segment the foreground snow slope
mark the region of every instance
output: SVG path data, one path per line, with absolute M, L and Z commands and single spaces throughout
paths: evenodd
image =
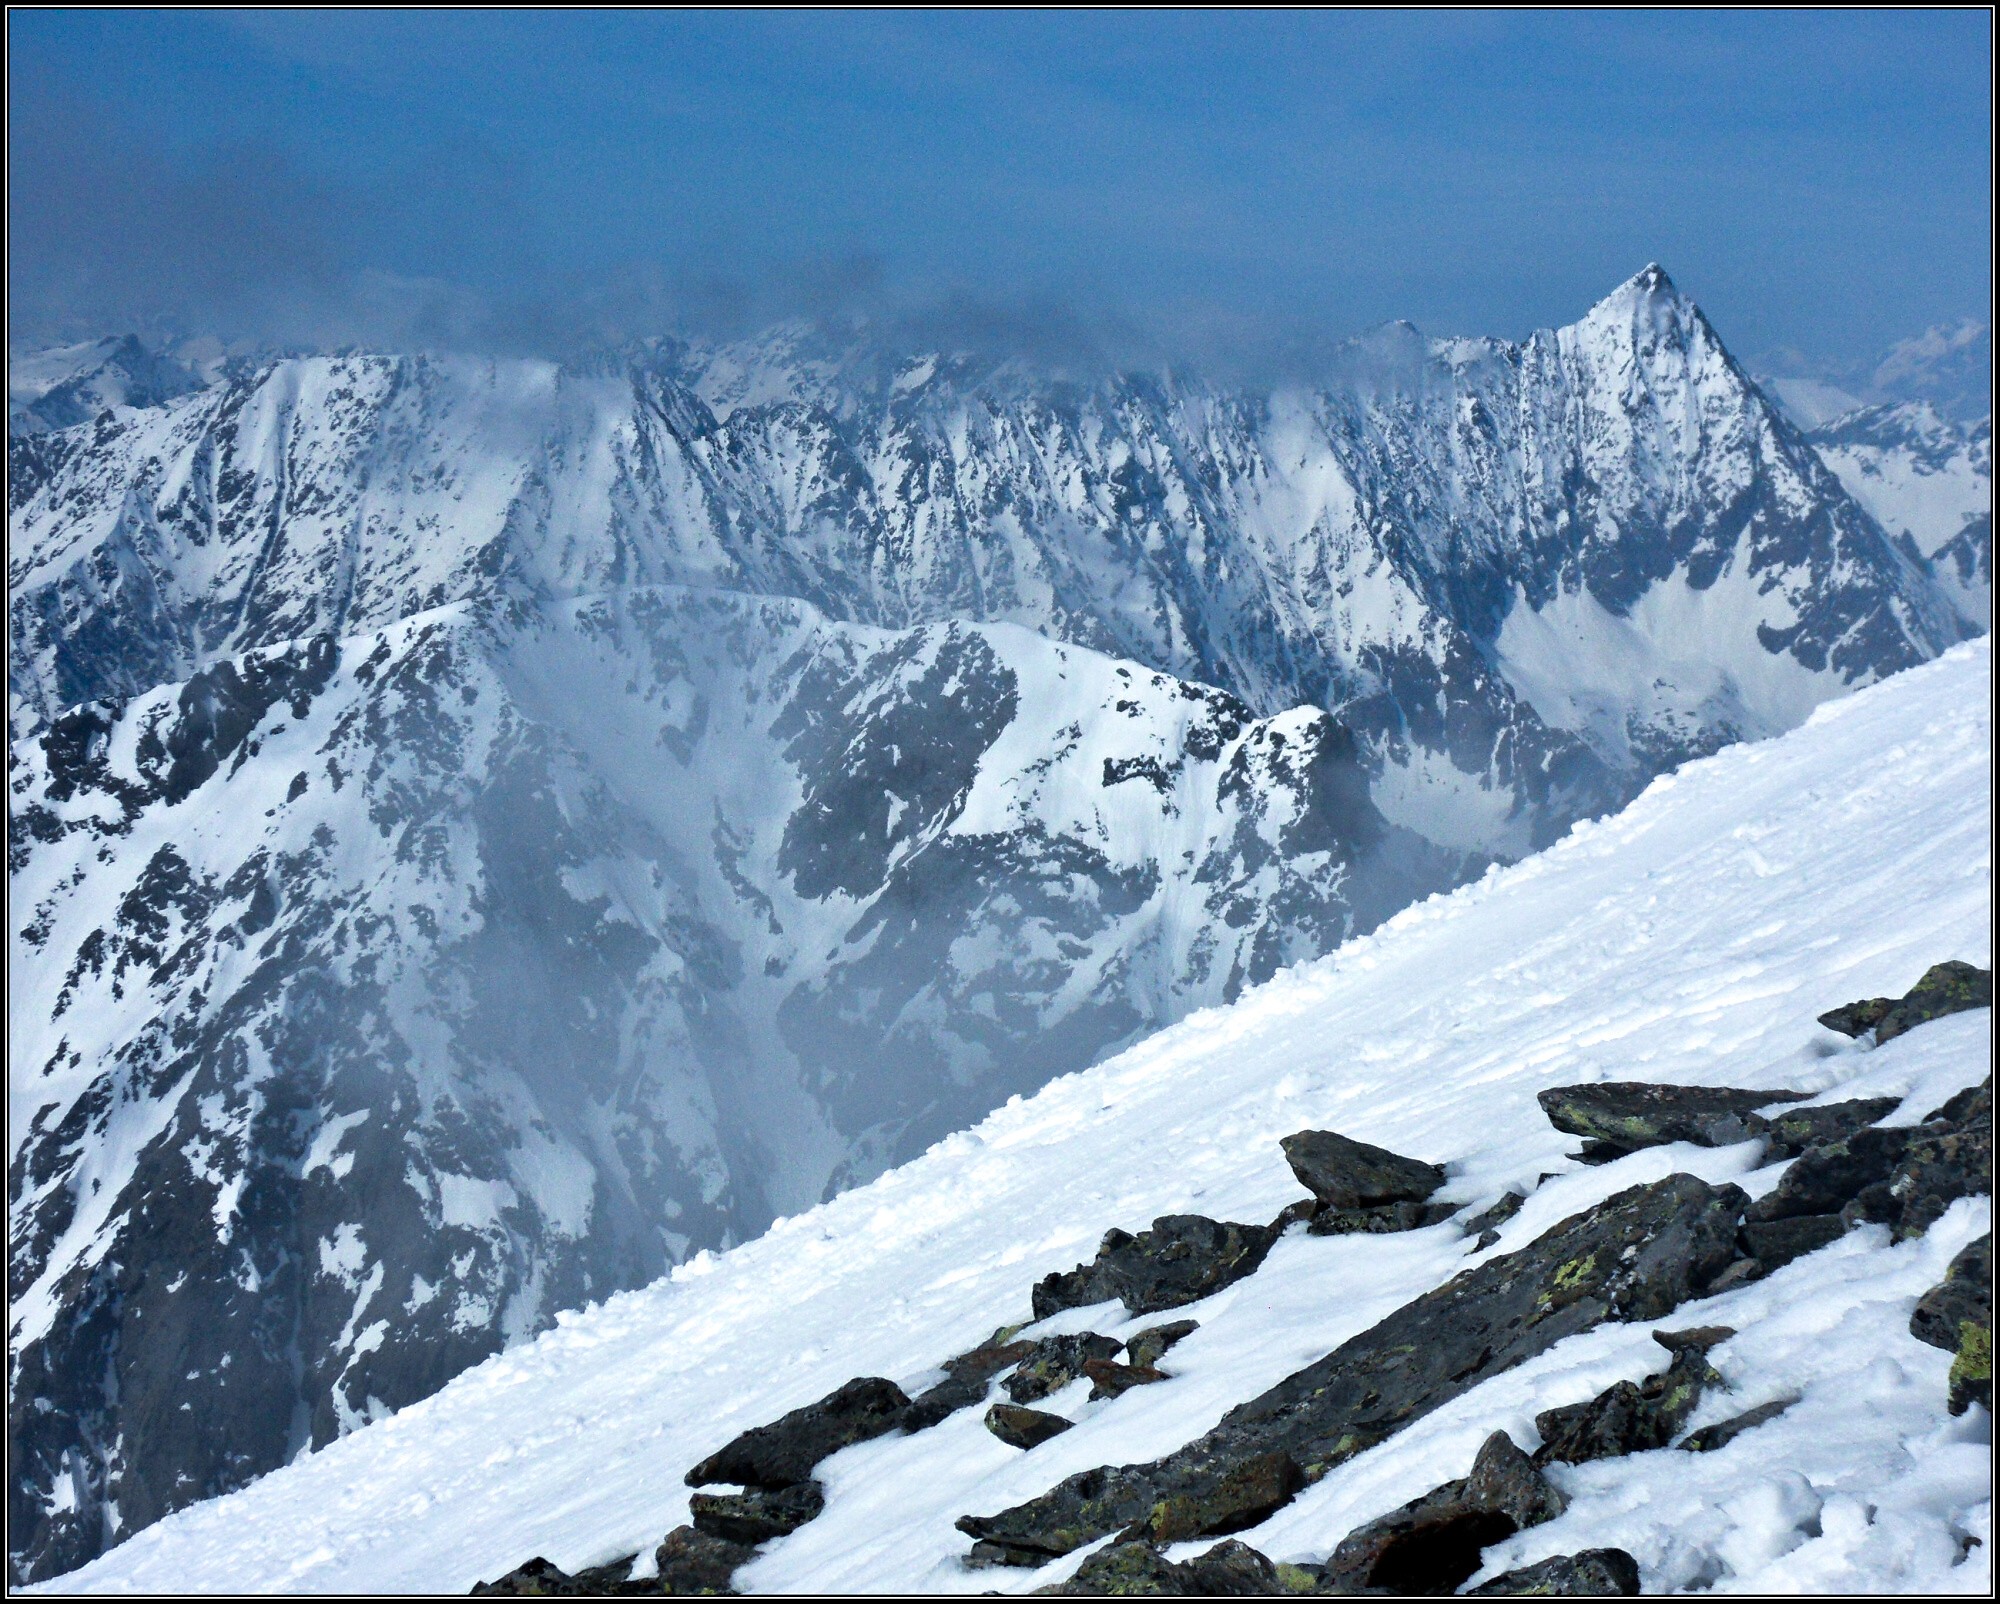
M 1757 1147 L 1651 1149 L 1597 1169 L 1578 1166 L 1533 1101 L 1541 1087 L 1623 1077 L 1908 1097 L 1894 1120 L 1908 1123 L 1987 1071 L 1990 1013 L 1962 1014 L 1871 1051 L 1819 1029 L 1815 1014 L 1859 996 L 1899 993 L 1946 956 L 1990 965 L 1990 646 L 1983 639 L 1820 711 L 1788 737 L 1730 749 L 1658 781 L 1620 817 L 1578 829 L 1541 856 L 1406 911 L 1372 935 L 1003 1110 L 896 1171 L 720 1257 L 706 1255 L 462 1376 L 439 1394 L 224 1499 L 176 1514 L 52 1586 L 82 1590 L 461 1590 L 541 1552 L 568 1569 L 650 1547 L 687 1512 L 682 1470 L 734 1434 L 864 1373 L 917 1383 L 935 1363 L 1027 1313 L 1030 1282 L 1089 1255 L 1102 1231 L 1177 1209 L 1261 1222 L 1299 1194 L 1276 1144 L 1304 1126 L 1329 1127 L 1451 1167 L 1446 1197 L 1480 1203 L 1553 1171 L 1490 1252 L 1506 1251 L 1610 1193 L 1676 1169 L 1765 1189 Z M 1673 1324 L 1724 1321 L 1742 1333 L 1712 1356 L 1735 1391 L 1707 1399 L 1697 1423 L 1798 1391 L 1790 1412 L 1714 1455 L 1661 1452 L 1557 1470 L 1572 1510 L 1489 1551 L 1490 1569 L 1605 1541 L 1631 1549 L 1648 1588 L 1984 1589 L 1990 1540 L 1983 1411 L 1953 1422 L 1944 1411 L 1948 1357 L 1907 1335 L 1911 1302 L 1988 1222 L 1984 1199 L 1960 1202 L 1927 1237 L 1895 1247 L 1870 1226 L 1756 1284 L 1677 1311 Z M 821 1464 L 827 1513 L 738 1574 L 747 1589 L 1024 1590 L 1074 1567 L 1081 1555 L 1039 1572 L 963 1570 L 953 1516 L 1003 1508 L 1082 1468 L 1158 1455 L 1453 1272 L 1474 1250 L 1450 1224 L 1399 1237 L 1285 1238 L 1257 1274 L 1185 1311 L 1203 1324 L 1174 1354 L 1175 1381 L 1098 1406 L 1058 1393 L 1078 1427 L 1026 1456 L 998 1445 L 970 1410 L 927 1432 L 863 1444 Z M 1337 1469 L 1245 1539 L 1277 1558 L 1321 1557 L 1354 1525 L 1463 1470 L 1483 1433 L 1502 1426 L 1532 1445 L 1532 1413 L 1658 1366 L 1648 1327 L 1612 1326 L 1567 1341 Z M 1110 1305 L 1057 1318 L 1114 1335 L 1137 1327 Z

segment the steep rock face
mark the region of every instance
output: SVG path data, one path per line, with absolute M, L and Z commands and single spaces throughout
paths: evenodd
M 695 1248 L 728 1244 L 911 1155 L 1002 1102 L 1340 940 L 1466 870 L 1377 815 L 1349 734 L 1310 708 L 1260 722 L 1235 698 L 1006 627 L 952 624 L 899 633 L 831 623 L 806 604 L 665 589 L 531 608 L 451 606 L 339 643 L 325 636 L 222 660 L 183 685 L 69 711 L 15 749 L 11 1041 L 16 1555 L 40 1573 L 414 1399 L 559 1311 L 652 1279 Z
M 1807 436 L 1847 490 L 1889 534 L 1925 560 L 1937 581 L 1966 622 L 1982 630 L 1990 626 L 1992 517 L 1990 416 L 1965 426 L 1947 420 L 1925 401 L 1863 407 L 1833 418 Z
M 1696 307 L 1651 267 L 1572 325 L 1525 341 L 1430 340 L 1397 326 L 1353 345 L 1326 389 L 1233 394 L 1167 375 L 1073 383 L 936 353 L 909 360 L 793 330 L 735 348 L 654 345 L 588 366 L 364 355 L 290 359 L 232 373 L 197 393 L 18 447 L 11 588 L 18 714 L 30 727 L 68 705 L 182 679 L 220 654 L 319 632 L 354 633 L 454 600 L 568 596 L 661 581 L 803 597 L 836 618 L 899 628 L 949 617 L 1010 621 L 1229 690 L 1265 714 L 1303 703 L 1341 709 L 1367 750 L 1378 806 L 1446 845 L 1515 854 L 1631 794 L 1657 769 L 1726 741 L 1788 728 L 1825 697 L 1932 655 L 1966 627 L 1925 564 L 1891 543 L 1734 363 Z

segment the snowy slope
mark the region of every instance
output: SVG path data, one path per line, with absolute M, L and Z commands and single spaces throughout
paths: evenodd
M 1407 910 L 1372 935 L 1006 1108 L 911 1163 L 720 1256 L 708 1254 L 462 1376 L 439 1394 L 220 1501 L 174 1515 L 55 1586 L 80 1590 L 459 1590 L 543 1552 L 568 1568 L 651 1547 L 687 1509 L 679 1472 L 734 1434 L 864 1373 L 910 1382 L 1026 1311 L 1030 1282 L 1089 1254 L 1102 1230 L 1178 1209 L 1262 1221 L 1298 1195 L 1277 1139 L 1306 1125 L 1334 1129 L 1448 1166 L 1447 1197 L 1480 1205 L 1552 1171 L 1491 1251 L 1504 1252 L 1613 1191 L 1676 1169 L 1765 1191 L 1758 1146 L 1652 1148 L 1600 1167 L 1580 1167 L 1533 1101 L 1541 1087 L 1627 1078 L 1902 1097 L 1906 1123 L 1988 1072 L 1990 1012 L 1964 1013 L 1872 1050 L 1816 1027 L 1817 1012 L 1860 996 L 1898 993 L 1945 956 L 1990 964 L 1990 649 L 1983 639 L 1817 713 L 1791 736 L 1732 748 L 1660 781 L 1616 819 L 1578 828 L 1545 854 Z M 1989 1203 L 1973 1198 L 1905 1245 L 1865 1226 L 1769 1278 L 1676 1311 L 1673 1323 L 1725 1322 L 1740 1334 L 1711 1354 L 1733 1389 L 1702 1404 L 1705 1420 L 1796 1390 L 1801 1401 L 1731 1449 L 1699 1456 L 1665 1451 L 1553 1470 L 1571 1509 L 1488 1553 L 1488 1569 L 1611 1541 L 1637 1556 L 1646 1588 L 1985 1591 L 1991 1536 L 1985 1415 L 1946 1416 L 1945 1356 L 1907 1334 L 1911 1302 L 1989 1222 Z M 1187 1311 L 1203 1324 L 1173 1355 L 1174 1380 L 1098 1405 L 1056 1395 L 1078 1426 L 1025 1456 L 998 1445 L 969 1410 L 922 1434 L 881 1438 L 822 1463 L 827 1512 L 738 1576 L 750 1588 L 1020 1590 L 1062 1572 L 966 1571 L 952 1518 L 1030 1498 L 1073 1470 L 1149 1457 L 1189 1440 L 1224 1411 L 1447 1276 L 1475 1251 L 1454 1225 L 1396 1237 L 1285 1237 L 1257 1273 Z M 1353 1525 L 1463 1470 L 1489 1429 L 1532 1441 L 1534 1412 L 1658 1367 L 1647 1324 L 1599 1327 L 1477 1387 L 1388 1442 L 1339 1466 L 1245 1539 L 1278 1558 L 1320 1558 Z M 1109 1306 L 1057 1317 L 1066 1329 L 1124 1330 Z

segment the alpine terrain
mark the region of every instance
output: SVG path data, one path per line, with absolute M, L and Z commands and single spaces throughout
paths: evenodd
M 1990 618 L 1990 437 L 1916 414 L 1857 414 L 1807 435 L 1771 404 L 1662 270 L 1650 266 L 1571 325 L 1515 344 L 1383 329 L 1347 347 L 1318 386 L 1243 391 L 1175 372 L 1080 376 L 796 324 L 738 343 L 647 342 L 568 362 L 373 351 L 192 359 L 119 337 L 10 361 L 10 1548 L 17 1579 L 68 1573 L 176 1511 L 298 1462 L 249 1496 L 281 1499 L 368 1444 L 415 1444 L 414 1406 L 475 1365 L 432 1415 L 616 1333 L 678 1366 L 722 1340 L 766 1381 L 719 1400 L 665 1389 L 605 1438 L 580 1400 L 533 1404 L 534 1430 L 593 1446 L 560 1500 L 494 1474 L 481 1484 L 516 1523 L 504 1545 L 470 1517 L 445 1549 L 381 1515 L 376 1563 L 312 1538 L 212 1585 L 467 1586 L 531 1556 L 595 1562 L 677 1512 L 660 1479 L 856 1362 L 907 1382 L 983 1319 L 991 1288 L 1073 1248 L 1093 1221 L 1050 1214 L 1072 1185 L 1124 1186 L 1080 1147 L 985 1217 L 1000 1261 L 974 1273 L 894 1247 L 911 1215 L 884 1213 L 880 1278 L 833 1325 L 715 1309 L 673 1335 L 648 1312 L 723 1265 L 810 1264 L 805 1237 L 926 1185 L 973 1194 L 987 1130 L 1109 1131 L 1129 1066 L 1180 1061 L 1179 1118 L 1263 1092 L 1255 1126 L 1394 1080 L 1398 1111 L 1456 1087 L 1453 1120 L 1511 1119 L 1522 1081 L 1480 1104 L 1483 1064 L 1545 1083 L 1556 1071 L 1483 1025 L 1458 1059 L 1368 1069 L 1383 997 L 1342 994 L 1238 1065 L 1226 1021 L 1290 1017 L 1279 971 L 1341 949 L 1344 975 L 1399 947 L 1355 943 L 1414 903 L 1561 842 L 1687 761 L 1797 728 L 1824 704 L 1947 653 Z M 1974 956 L 1964 929 L 1789 967 L 1785 993 L 1759 991 L 1754 953 L 1714 984 L 1767 1008 L 1825 975 Z M 1427 1246 L 1352 1306 L 1355 1332 L 1429 1286 L 1464 1250 L 1448 1227 L 1420 1224 Z M 1132 1126 L 1127 1162 L 1168 1210 L 1202 1206 L 1203 1161 Z M 1361 1122 L 1443 1162 L 1473 1150 L 1384 1106 Z M 1214 1422 L 1172 1409 L 1117 1454 L 1168 1453 Z M 448 1483 L 385 1466 L 373 1489 L 412 1511 Z M 1592 1206 L 1617 1165 L 1552 1181 L 1549 1197 Z M 1495 1150 L 1560 1163 L 1551 1142 L 1492 1127 Z M 530 1538 L 591 1488 L 604 1518 Z M 1969 647 L 1911 682 L 1969 686 Z M 1271 1382 L 1313 1355 L 1275 1326 Z M 1753 1156 L 1728 1146 L 1701 1185 L 1750 1173 Z M 1789 903 L 1781 942 L 1817 941 Z M 565 1313 L 652 1285 L 550 1333 Z

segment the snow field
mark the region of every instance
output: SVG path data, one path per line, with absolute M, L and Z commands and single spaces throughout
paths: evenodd
M 1276 1145 L 1294 1129 L 1323 1126 L 1448 1166 L 1447 1197 L 1480 1206 L 1553 1172 L 1489 1252 L 1505 1251 L 1609 1193 L 1678 1169 L 1762 1189 L 1757 1147 L 1653 1149 L 1597 1169 L 1578 1167 L 1533 1100 L 1542 1087 L 1600 1078 L 1800 1088 L 1834 1099 L 1901 1092 L 1911 1121 L 1988 1070 L 1990 1014 L 1934 1023 L 1875 1052 L 1819 1029 L 1815 1014 L 1860 996 L 1899 993 L 1941 958 L 1990 964 L 1990 646 L 1982 639 L 1819 712 L 1792 735 L 1688 765 L 1613 819 L 1580 826 L 1546 854 L 1403 912 L 1372 935 L 1003 1110 L 877 1181 L 590 1311 L 462 1376 L 439 1394 L 221 1500 L 182 1511 L 43 1591 L 460 1591 L 541 1553 L 568 1570 L 650 1548 L 687 1513 L 682 1470 L 732 1436 L 866 1373 L 920 1386 L 942 1360 L 1027 1314 L 1031 1282 L 1089 1256 L 1103 1230 L 1182 1210 L 1259 1222 L 1301 1194 Z M 1667 1451 L 1556 1471 L 1571 1511 L 1490 1551 L 1491 1570 L 1608 1541 L 1635 1553 L 1646 1589 L 1986 1591 L 1989 1515 L 1984 1415 L 1945 1415 L 1947 1356 L 1908 1337 L 1909 1307 L 1989 1217 L 1981 1199 L 1959 1203 L 1925 1239 L 1894 1247 L 1867 1228 L 1757 1284 L 1677 1311 L 1670 1321 L 1589 1332 L 1480 1387 L 1331 1474 L 1246 1539 L 1278 1558 L 1321 1558 L 1351 1527 L 1464 1470 L 1485 1433 L 1503 1427 L 1531 1447 L 1533 1413 L 1664 1366 L 1652 1324 L 1729 1323 L 1740 1333 L 1711 1356 L 1735 1391 L 1708 1397 L 1697 1425 L 1796 1390 L 1793 1410 L 1710 1456 Z M 1464 1265 L 1473 1246 L 1450 1225 L 1397 1237 L 1284 1240 L 1256 1275 L 1185 1311 L 1112 1324 L 1122 1310 L 1072 1311 L 1048 1327 L 1126 1332 L 1184 1314 L 1204 1323 L 1166 1359 L 1174 1381 L 1089 1407 L 1080 1384 L 1049 1402 L 1079 1426 L 1027 1455 L 1001 1447 L 970 1410 L 928 1432 L 860 1445 L 822 1463 L 826 1514 L 738 1573 L 748 1589 L 1024 1591 L 1074 1567 L 967 1572 L 952 1517 L 997 1511 L 1085 1467 L 1153 1458 Z

